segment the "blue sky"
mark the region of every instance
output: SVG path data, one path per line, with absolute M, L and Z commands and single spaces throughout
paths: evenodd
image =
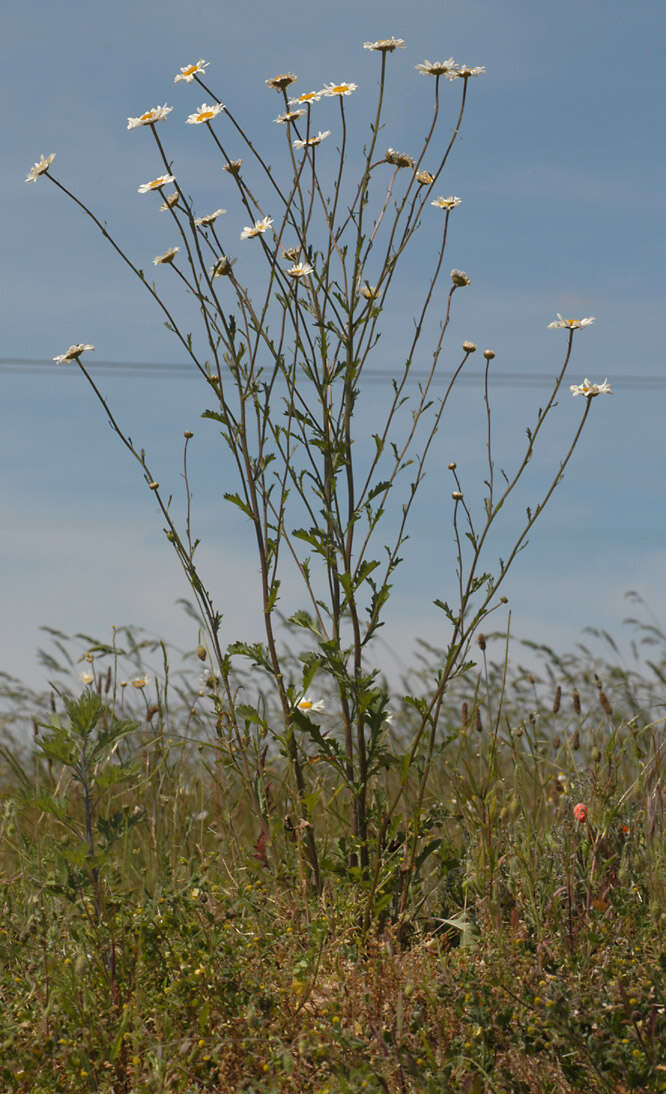
M 44 179 L 26 186 L 25 173 L 42 153 L 57 152 L 54 174 L 92 206 L 142 267 L 174 241 L 154 208 L 135 189 L 161 171 L 148 132 L 127 132 L 126 119 L 164 101 L 175 108 L 160 132 L 204 212 L 223 204 L 245 224 L 207 143 L 183 119 L 202 102 L 201 90 L 172 83 L 178 68 L 203 56 L 210 61 L 207 81 L 277 164 L 279 99 L 263 82 L 280 71 L 298 72 L 300 90 L 343 79 L 360 85 L 346 109 L 359 144 L 376 99 L 377 57 L 362 50 L 363 40 L 396 35 L 409 47 L 392 55 L 384 142 L 409 152 L 429 106 L 433 83 L 415 72 L 415 63 L 449 57 L 488 69 L 472 86 L 463 132 L 440 190 L 461 195 L 447 261 L 471 274 L 472 286 L 457 296 L 450 346 L 468 338 L 495 349 L 497 375 L 520 372 L 545 381 L 557 371 L 566 336 L 545 328 L 556 313 L 596 316 L 596 324 L 578 335 L 569 382 L 609 377 L 617 394 L 595 401 L 587 430 L 560 489 L 533 533 L 508 585 L 514 633 L 570 649 L 588 624 L 619 633 L 626 589 L 639 590 L 661 620 L 666 609 L 663 421 L 666 386 L 644 387 L 638 377 L 663 378 L 665 152 L 663 136 L 665 11 L 660 2 L 462 2 L 296 4 L 176 3 L 118 2 L 112 6 L 28 0 L 5 15 L 2 114 L 5 151 L 0 169 L 3 217 L 2 360 L 48 360 L 73 342 L 92 341 L 99 361 L 177 362 L 183 359 L 156 309 L 91 224 Z M 187 591 L 151 497 L 75 370 L 17 365 L 2 368 L 2 491 L 0 668 L 40 683 L 35 657 L 42 624 L 108 636 L 112 624 L 137 623 L 187 648 L 196 637 L 175 601 Z M 228 638 L 258 634 L 252 600 L 254 567 L 243 531 L 220 500 L 230 475 L 213 433 L 197 420 L 207 401 L 195 377 L 148 379 L 130 373 L 100 378 L 110 402 L 178 500 L 181 431 L 194 428 L 195 517 L 202 534 L 204 571 L 227 617 Z M 478 385 L 468 382 L 443 427 L 398 588 L 386 645 L 405 658 L 416 635 L 445 642 L 432 596 L 446 597 L 451 582 L 448 461 L 454 458 L 472 483 L 483 453 Z M 546 388 L 497 384 L 498 463 L 512 467 Z M 553 468 L 583 408 L 565 394 L 538 458 Z M 418 250 L 407 259 L 412 291 L 389 322 L 396 331 L 410 325 L 422 268 Z M 288 581 L 283 606 L 290 611 L 301 604 Z M 446 85 L 452 118 L 459 87 Z M 321 127 L 336 129 L 332 103 Z M 506 550 L 508 526 L 495 553 Z

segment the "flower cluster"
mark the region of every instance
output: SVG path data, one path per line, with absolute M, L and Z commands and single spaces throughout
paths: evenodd
M 466 79 L 480 75 L 485 72 L 485 67 L 481 66 L 472 67 L 467 65 L 457 65 L 452 57 L 443 61 L 431 62 L 428 60 L 415 66 L 416 70 L 423 75 L 429 75 L 437 77 L 444 76 L 450 81 L 460 78 Z

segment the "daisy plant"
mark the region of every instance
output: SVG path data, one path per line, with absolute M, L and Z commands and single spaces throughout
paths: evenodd
M 452 246 L 462 261 L 464 216 L 459 196 L 439 196 L 475 79 L 485 70 L 447 60 L 416 64 L 433 97 L 425 119 L 410 113 L 411 146 L 401 151 L 377 143 L 392 121 L 385 108 L 385 87 L 404 39 L 392 37 L 364 43 L 358 60 L 371 69 L 360 82 L 338 82 L 288 97 L 298 76 L 290 71 L 265 79 L 265 126 L 274 133 L 271 90 L 281 97 L 281 153 L 264 160 L 260 142 L 208 84 L 208 60 L 183 66 L 173 79 L 183 92 L 192 84 L 203 104 L 176 112 L 215 160 L 204 181 L 206 195 L 214 182 L 227 209 L 199 210 L 196 180 L 175 167 L 161 141 L 175 110 L 165 104 L 129 120 L 128 129 L 140 129 L 156 154 L 155 178 L 138 186 L 140 195 L 156 190 L 173 234 L 153 263 L 177 278 L 189 299 L 181 317 L 90 208 L 52 173 L 54 154 L 39 159 L 25 180 L 32 183 L 42 174 L 83 210 L 153 299 L 203 387 L 202 417 L 228 451 L 223 496 L 247 524 L 261 608 L 254 641 L 238 641 L 223 628 L 218 596 L 204 576 L 191 523 L 188 452 L 194 433 L 185 429 L 185 508 L 182 523 L 145 454 L 121 426 L 82 357 L 94 347 L 78 343 L 54 359 L 80 368 L 126 450 L 135 459 L 192 591 L 209 656 L 211 746 L 218 750 L 272 839 L 285 838 L 264 782 L 269 764 L 287 764 L 293 842 L 287 848 L 312 891 L 321 894 L 332 859 L 320 846 L 318 816 L 332 802 L 343 831 L 340 855 L 349 877 L 358 881 L 364 927 L 390 913 L 403 922 L 417 906 L 432 820 L 425 815 L 433 758 L 456 733 L 442 724 L 444 704 L 453 680 L 471 670 L 474 639 L 484 619 L 505 605 L 504 582 L 538 517 L 562 479 L 596 395 L 611 392 L 608 381 L 570 386 L 586 400 L 562 456 L 550 460 L 540 495 L 518 516 L 511 548 L 495 563 L 492 533 L 516 496 L 550 414 L 572 412 L 557 403 L 578 332 L 594 320 L 558 318 L 548 326 L 566 331 L 567 341 L 552 387 L 511 467 L 497 474 L 492 409 L 494 350 L 479 355 L 485 465 L 482 484 L 470 483 L 452 460 L 434 520 L 451 522 L 453 554 L 434 603 L 441 614 L 442 656 L 421 678 L 419 692 L 391 702 L 381 637 L 427 468 L 450 459 L 437 454 L 440 430 L 453 403 L 458 378 L 477 348 L 474 340 L 450 345 L 449 330 L 458 292 L 471 286 L 471 276 L 446 261 Z M 368 120 L 368 135 L 359 160 L 349 155 L 346 113 L 351 107 Z M 404 271 L 403 257 L 417 236 L 422 294 L 414 315 L 407 314 L 415 270 Z M 367 393 L 376 354 L 393 376 L 387 401 Z M 328 130 L 311 125 L 312 111 L 327 111 Z M 189 334 L 193 304 L 201 326 Z M 368 87 L 379 86 L 370 108 Z

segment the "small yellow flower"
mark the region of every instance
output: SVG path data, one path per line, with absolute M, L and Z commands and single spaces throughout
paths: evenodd
M 42 155 L 37 163 L 36 162 L 29 171 L 25 181 L 31 183 L 35 181 L 42 174 L 48 171 L 48 169 L 56 157 L 56 153 L 52 153 L 47 156 Z
M 451 210 L 461 203 L 461 199 L 456 196 L 450 196 L 446 198 L 440 196 L 431 202 L 431 205 L 442 209 Z
M 283 91 L 299 78 L 294 73 L 287 73 L 285 74 L 281 74 L 273 78 L 269 78 L 265 82 L 268 87 L 277 91 Z
M 154 190 L 159 189 L 168 184 L 175 181 L 175 177 L 169 174 L 161 176 L 144 184 L 139 187 L 137 192 L 143 194 Z
M 273 221 L 271 217 L 266 216 L 260 220 L 254 222 L 256 223 L 251 227 L 244 227 L 240 235 L 241 240 L 252 238 L 267 231 L 272 225 Z
M 208 66 L 209 63 L 200 58 L 196 63 L 188 66 L 181 67 L 179 73 L 174 78 L 174 82 L 178 82 L 182 81 L 190 83 L 193 82 L 195 75 L 199 73 L 203 73 Z
M 155 107 L 138 117 L 129 117 L 127 129 L 130 130 L 147 125 L 154 125 L 157 121 L 164 121 L 173 108 L 165 105 Z
M 288 105 L 293 106 L 312 103 L 320 101 L 322 91 L 311 91 L 302 93 L 295 98 L 288 100 Z
M 362 47 L 366 50 L 382 52 L 392 52 L 397 48 L 404 49 L 406 46 L 404 39 L 393 37 L 389 39 L 378 40 L 374 42 L 365 42 Z
M 164 253 L 155 257 L 152 262 L 156 266 L 163 264 L 171 264 L 176 255 L 179 251 L 178 245 L 170 248 Z
M 67 362 L 78 359 L 81 354 L 96 349 L 92 344 L 74 344 L 63 354 L 53 357 L 53 360 L 58 364 L 66 363 Z
M 186 124 L 199 124 L 208 123 L 224 110 L 224 105 L 219 103 L 209 106 L 204 102 L 196 112 L 188 116 L 186 120 Z
M 349 96 L 357 89 L 357 85 L 353 83 L 347 83 L 343 82 L 338 84 L 333 83 L 325 84 L 321 92 L 322 95 L 326 97 L 343 96 Z

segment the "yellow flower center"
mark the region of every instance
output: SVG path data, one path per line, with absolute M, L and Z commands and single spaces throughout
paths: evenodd
M 203 112 L 197 115 L 197 121 L 205 121 L 215 116 L 215 111 L 209 111 Z
M 299 704 L 300 709 L 304 710 L 308 710 L 312 708 L 313 704 L 310 700 L 302 700 Z
M 297 102 L 303 102 L 307 103 L 311 101 L 316 98 L 317 94 L 316 92 L 312 92 L 308 93 L 303 93 L 298 97 Z
M 348 90 L 349 85 L 345 84 L 335 86 L 331 89 L 333 93 L 343 93 Z
M 154 111 L 152 110 L 143 114 L 140 119 L 141 122 L 145 122 L 152 118 L 154 115 Z
M 183 76 L 190 76 L 198 71 L 198 65 L 194 64 L 182 70 Z

